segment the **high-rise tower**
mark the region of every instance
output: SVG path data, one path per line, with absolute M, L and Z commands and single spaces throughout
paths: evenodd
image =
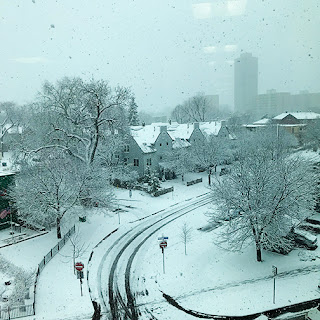
M 234 64 L 234 108 L 235 112 L 243 113 L 246 112 L 252 112 L 256 113 L 256 104 L 258 92 L 258 58 L 253 57 L 251 53 L 242 53 L 239 58 L 235 59 Z

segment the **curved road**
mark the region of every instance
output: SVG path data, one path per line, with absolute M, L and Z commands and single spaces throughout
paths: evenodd
M 149 319 L 156 319 L 149 310 L 138 310 L 134 300 L 135 293 L 132 288 L 132 284 L 134 281 L 131 271 L 134 260 L 143 244 L 152 236 L 159 231 L 162 227 L 188 213 L 200 207 L 210 203 L 210 195 L 206 193 L 195 198 L 186 200 L 185 202 L 169 207 L 168 209 L 162 210 L 142 219 L 138 220 L 128 228 L 121 233 L 112 235 L 105 252 L 101 260 L 97 273 L 97 278 L 99 298 L 103 313 L 107 315 L 108 319 L 118 320 L 119 319 L 129 319 L 138 320 L 141 312 L 148 313 Z

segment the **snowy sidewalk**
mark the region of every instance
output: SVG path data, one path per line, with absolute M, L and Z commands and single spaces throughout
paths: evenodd
M 176 299 L 182 299 L 193 295 L 222 290 L 227 289 L 234 287 L 243 286 L 249 284 L 253 284 L 258 282 L 269 281 L 273 279 L 273 274 L 268 276 L 260 277 L 246 280 L 230 282 L 222 285 L 211 288 L 207 288 L 202 290 L 192 291 L 182 295 L 174 297 Z M 278 273 L 276 277 L 276 282 L 280 279 L 285 279 L 289 277 L 307 275 L 313 272 L 318 274 L 320 271 L 320 264 L 294 269 Z M 317 282 L 314 286 L 317 287 Z

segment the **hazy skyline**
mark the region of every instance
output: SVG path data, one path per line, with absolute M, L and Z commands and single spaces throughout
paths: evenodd
M 10 100 L 21 103 L 32 100 L 45 80 L 54 82 L 66 75 L 108 80 L 112 86 L 119 85 L 131 87 L 140 110 L 154 112 L 173 107 L 198 92 L 220 95 L 220 104 L 233 104 L 233 60 L 243 52 L 250 52 L 258 58 L 259 78 L 259 94 L 272 88 L 282 91 L 297 92 L 301 90 L 320 91 L 319 73 L 320 67 L 320 44 L 317 33 L 320 9 L 317 0 L 300 1 L 296 0 L 274 0 L 264 1 L 242 0 L 217 0 L 204 2 L 184 0 L 158 1 L 136 0 L 120 0 L 112 2 L 75 0 L 59 1 L 31 0 L 0 0 L 0 39 L 1 43 L 0 58 L 0 101 Z

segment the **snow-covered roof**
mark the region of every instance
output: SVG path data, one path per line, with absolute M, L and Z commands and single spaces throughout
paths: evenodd
M 203 122 L 199 124 L 199 127 L 203 134 L 207 136 L 213 135 L 217 136 L 222 126 L 220 121 L 214 121 L 210 122 Z
M 267 118 L 262 118 L 264 119 L 261 119 L 257 121 L 256 121 L 252 124 L 257 125 L 264 125 L 270 123 L 271 120 Z
M 178 138 L 179 139 L 189 139 L 194 129 L 194 125 L 192 124 L 179 124 L 175 122 L 168 126 L 167 127 L 167 131 L 171 138 L 174 140 Z
M 191 144 L 185 140 L 189 139 L 194 128 L 193 124 L 179 124 L 176 122 L 172 122 L 171 124 L 167 123 L 153 123 L 149 125 L 141 126 L 130 126 L 131 134 L 143 152 L 146 153 L 155 152 L 154 144 L 156 140 L 160 133 L 160 129 L 163 125 L 167 127 L 167 132 L 173 141 L 173 148 L 185 147 Z M 179 140 L 176 142 L 174 141 Z
M 156 126 L 152 127 L 152 125 L 148 125 L 144 126 L 132 126 L 130 127 L 132 136 L 139 146 L 144 153 L 148 153 L 155 152 L 156 150 L 153 146 L 154 143 L 158 136 L 160 132 L 160 127 L 156 127 Z
M 130 126 L 131 134 L 143 152 L 146 153 L 155 152 L 154 144 L 161 131 L 160 127 L 167 126 L 167 132 L 171 138 L 173 142 L 173 149 L 178 148 L 190 146 L 190 143 L 187 141 L 190 137 L 194 129 L 194 123 L 180 124 L 176 122 L 172 122 L 171 124 L 167 123 L 153 123 L 149 125 L 141 126 Z M 217 136 L 222 126 L 222 122 L 218 121 L 213 121 L 211 122 L 203 122 L 199 123 L 199 128 L 204 135 L 207 136 L 213 135 Z M 234 138 L 231 134 L 230 139 Z
M 320 119 L 320 114 L 313 112 L 286 112 L 274 117 L 273 119 L 276 120 L 281 120 L 285 118 L 286 116 L 291 115 L 297 119 L 302 120 L 309 120 Z
M 188 141 L 184 139 L 176 138 L 173 142 L 172 146 L 174 150 L 175 149 L 178 149 L 188 147 L 192 145 L 188 142 Z

